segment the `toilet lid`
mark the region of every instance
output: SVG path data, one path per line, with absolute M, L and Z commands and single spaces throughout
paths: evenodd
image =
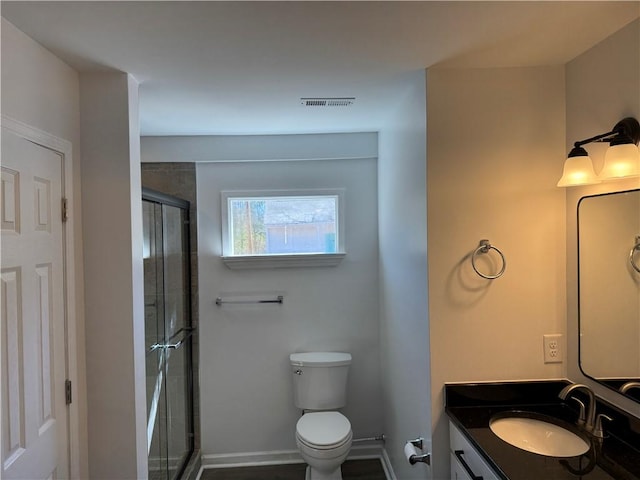
M 339 412 L 314 412 L 303 415 L 298 421 L 296 427 L 296 431 L 299 438 L 305 443 L 321 447 L 336 445 L 344 442 L 351 432 L 351 426 L 349 420 Z

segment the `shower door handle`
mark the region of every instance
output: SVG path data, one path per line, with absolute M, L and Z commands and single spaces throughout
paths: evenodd
M 186 332 L 182 339 L 175 343 L 167 343 L 163 344 L 159 343 L 153 345 L 147 350 L 147 354 L 151 353 L 151 352 L 160 348 L 177 349 L 192 335 L 196 328 L 194 327 L 186 327 L 188 328 L 183 328 L 174 334 L 172 338 L 182 332 Z
M 172 344 L 166 344 L 165 347 L 171 349 L 178 349 L 182 344 L 190 335 L 186 335 L 185 337 L 176 343 Z
M 168 343 L 162 346 L 166 347 L 164 348 L 173 349 L 178 349 L 183 343 L 185 341 L 192 335 L 195 329 L 195 327 L 192 327 L 188 328 L 184 328 L 177 332 L 178 333 L 179 333 L 184 330 L 185 334 L 182 339 L 175 343 Z

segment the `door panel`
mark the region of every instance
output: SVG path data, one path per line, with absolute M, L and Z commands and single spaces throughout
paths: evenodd
M 1 273 L 2 295 L 2 479 L 25 478 L 32 480 L 68 477 L 68 426 L 64 387 L 65 379 L 65 321 L 63 253 L 63 231 L 60 210 L 62 194 L 62 159 L 59 154 L 16 135 L 2 128 L 1 212 L 2 242 L 2 266 Z
M 188 267 L 186 263 L 190 260 L 186 253 L 188 249 L 185 243 L 185 225 L 184 210 L 174 206 L 162 205 L 163 233 L 163 256 L 165 311 L 165 337 L 169 339 L 168 344 L 178 348 L 166 348 L 165 384 L 166 388 L 166 429 L 167 461 L 170 479 L 176 478 L 189 452 L 190 432 L 189 416 L 190 412 L 189 404 L 190 398 L 188 381 L 189 375 L 188 362 L 190 354 L 189 348 L 190 342 L 188 330 L 190 326 L 189 305 L 190 297 L 184 294 L 188 291 Z
M 163 202 L 164 196 L 147 193 L 151 198 L 143 196 L 143 220 L 145 291 L 145 323 L 147 343 L 147 356 L 146 360 L 149 466 L 149 478 L 155 480 L 171 480 L 179 478 L 193 450 L 193 437 L 191 361 L 191 337 L 189 248 L 188 239 L 188 202 L 180 201 L 184 206 L 169 205 Z

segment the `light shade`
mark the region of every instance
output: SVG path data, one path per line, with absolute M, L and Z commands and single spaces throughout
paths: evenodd
M 565 187 L 600 183 L 601 181 L 595 173 L 591 158 L 584 151 L 584 155 L 573 156 L 570 154 L 569 158 L 567 158 L 564 165 L 563 174 L 557 185 L 559 187 Z
M 622 143 L 624 144 L 612 145 L 607 149 L 605 154 L 604 165 L 602 170 L 599 175 L 600 180 L 607 180 L 637 176 L 640 176 L 640 152 L 637 146 L 631 143 Z

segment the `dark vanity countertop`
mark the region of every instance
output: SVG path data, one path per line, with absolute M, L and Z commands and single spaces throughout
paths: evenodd
M 605 422 L 604 427 L 606 435 L 602 443 L 592 442 L 592 450 L 583 456 L 562 459 L 534 454 L 510 445 L 499 438 L 489 429 L 489 422 L 492 416 L 499 412 L 514 410 L 528 411 L 545 414 L 573 424 L 577 418 L 577 411 L 560 400 L 557 395 L 568 382 L 564 381 L 534 381 L 530 382 L 517 382 L 445 385 L 445 402 L 447 414 L 496 472 L 505 480 L 606 480 L 640 480 L 640 421 L 605 403 L 598 402 L 597 413 L 605 413 L 613 418 L 614 422 Z

